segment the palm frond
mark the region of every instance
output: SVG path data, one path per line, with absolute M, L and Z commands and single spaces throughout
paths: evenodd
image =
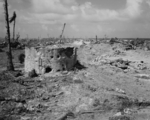
M 12 17 L 11 17 L 9 22 L 11 23 L 15 20 L 17 16 L 15 10 Z

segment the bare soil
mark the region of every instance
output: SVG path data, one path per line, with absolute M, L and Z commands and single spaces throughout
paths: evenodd
M 78 61 L 86 68 L 79 70 L 77 69 L 73 71 L 67 72 L 62 72 L 55 74 L 46 74 L 46 75 L 33 78 L 29 78 L 24 76 L 14 77 L 14 73 L 7 72 L 5 71 L 0 73 L 0 120 L 149 120 L 150 118 L 150 55 L 150 51 L 146 51 L 139 49 L 126 51 L 120 43 L 112 45 L 102 43 L 100 44 L 90 44 L 82 46 L 78 50 Z M 19 64 L 16 56 L 24 51 L 17 50 L 13 52 L 14 56 L 14 60 L 16 69 L 23 69 L 23 65 Z M 4 51 L 0 55 L 2 59 L 0 61 L 1 71 L 5 69 L 6 61 Z

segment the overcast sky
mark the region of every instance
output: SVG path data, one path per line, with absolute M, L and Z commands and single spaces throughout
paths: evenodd
M 125 38 L 134 37 L 139 37 L 150 38 L 150 0 L 8 0 L 10 17 L 15 10 L 17 14 L 16 32 L 20 34 L 22 38 L 27 36 L 36 38 L 41 37 L 45 37 L 49 36 L 52 37 L 56 37 L 60 36 L 62 29 L 64 23 L 66 23 L 66 28 L 64 33 L 65 37 L 83 37 L 85 38 L 98 36 L 99 37 L 104 37 L 105 34 L 110 37 L 127 37 Z M 6 33 L 5 32 L 4 10 L 3 9 L 3 0 L 0 0 L 0 37 L 4 37 Z M 12 24 L 11 26 L 11 33 L 12 31 Z

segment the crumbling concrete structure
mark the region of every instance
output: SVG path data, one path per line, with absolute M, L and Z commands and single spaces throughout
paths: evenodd
M 25 72 L 27 72 L 27 73 L 35 69 L 36 73 L 39 74 L 43 74 L 53 72 L 65 71 L 69 71 L 69 70 L 73 69 L 74 65 L 76 64 L 77 58 L 76 51 L 77 53 L 77 48 L 68 46 L 59 46 L 53 45 L 55 46 L 39 47 L 26 47 L 25 50 L 25 56 L 26 54 L 25 61 Z

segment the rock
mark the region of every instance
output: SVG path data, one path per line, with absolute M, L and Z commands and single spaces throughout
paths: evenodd
M 76 111 L 77 113 L 81 111 L 87 111 L 92 104 L 93 106 L 93 102 L 94 102 L 92 98 L 86 97 L 85 97 L 81 98 L 81 99 L 78 106 L 76 107 Z
M 77 79 L 73 81 L 74 83 L 79 84 L 83 83 L 83 81 L 79 79 Z
M 139 70 L 143 70 L 147 69 L 147 66 L 144 64 L 139 64 L 138 67 Z
M 134 68 L 135 69 L 139 70 L 143 70 L 148 69 L 147 64 L 142 61 L 140 62 L 134 62 L 130 63 L 130 66 Z
M 115 116 L 121 116 L 122 114 L 123 113 L 119 112 L 114 115 Z
M 131 109 L 129 108 L 125 108 L 127 109 L 124 109 L 124 113 L 130 115 L 135 112 Z
M 130 61 L 126 61 L 122 59 L 118 59 L 111 61 L 109 64 L 116 67 L 120 68 L 124 70 L 128 69 Z
M 117 88 L 116 87 L 115 91 L 122 94 L 125 94 L 125 91 L 121 89 Z
M 136 76 L 136 77 L 144 79 L 150 79 L 150 75 L 146 74 L 139 74 L 137 75 Z
M 125 55 L 125 53 L 119 50 L 115 50 L 114 53 L 115 57 L 117 55 Z
M 28 73 L 28 76 L 31 78 L 37 77 L 38 76 L 34 68 L 32 71 Z
M 144 50 L 147 51 L 149 50 L 148 47 L 145 47 Z
M 109 117 L 109 120 L 130 120 L 132 119 L 128 116 L 112 116 L 114 117 Z
M 2 48 L 1 50 L 0 48 L 0 52 L 3 52 Z
M 23 75 L 21 71 L 12 71 L 10 72 L 14 77 L 18 77 Z
M 28 117 L 24 116 L 23 118 L 22 116 L 20 120 L 31 120 L 31 117 Z

